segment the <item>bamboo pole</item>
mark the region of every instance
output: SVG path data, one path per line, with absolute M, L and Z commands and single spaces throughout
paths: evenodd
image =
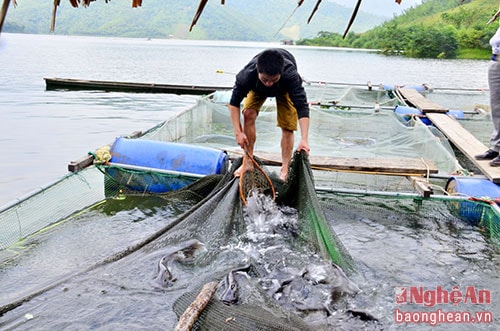
M 195 299 L 181 316 L 177 325 L 174 331 L 190 331 L 197 320 L 210 300 L 214 292 L 216 291 L 218 283 L 216 282 L 210 282 L 205 284 L 196 299 Z
M 346 29 L 344 33 L 342 38 L 344 39 L 346 36 L 357 15 L 359 8 L 361 4 L 362 0 L 358 0 L 355 7 L 353 12 Z
M 50 32 L 54 32 L 55 30 L 55 23 L 57 11 L 57 8 L 60 4 L 60 0 L 54 0 L 52 12 L 50 28 Z
M 2 4 L 2 7 L 0 13 L 0 33 L 1 33 L 3 25 L 4 22 L 7 14 L 8 8 L 10 4 L 10 0 L 4 0 Z

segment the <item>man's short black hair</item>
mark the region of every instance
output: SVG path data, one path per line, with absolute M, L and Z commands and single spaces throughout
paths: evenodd
M 284 58 L 282 54 L 278 50 L 274 49 L 266 50 L 259 55 L 257 61 L 257 72 L 272 76 L 279 74 L 282 74 L 283 69 L 284 65 Z

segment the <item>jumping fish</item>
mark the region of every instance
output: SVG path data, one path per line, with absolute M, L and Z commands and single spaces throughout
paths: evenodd
M 234 304 L 238 304 L 239 300 L 239 295 L 240 287 L 236 278 L 235 274 L 238 272 L 249 272 L 251 268 L 251 264 L 243 267 L 235 269 L 229 271 L 218 284 L 217 293 L 218 298 L 225 304 L 228 305 Z
M 354 317 L 358 318 L 362 321 L 370 321 L 379 322 L 379 320 L 375 317 L 372 315 L 368 313 L 363 311 L 353 310 L 349 309 L 349 310 L 345 311 L 350 314 Z
M 154 281 L 162 287 L 164 288 L 171 287 L 177 279 L 171 272 L 169 264 L 175 261 L 189 261 L 193 259 L 197 251 L 198 251 L 205 245 L 197 240 L 193 239 L 184 242 L 170 249 L 160 260 L 157 265 L 157 273 Z
M 331 263 L 332 269 L 332 273 L 333 277 L 331 279 L 330 284 L 332 287 L 332 298 L 335 299 L 345 294 L 353 296 L 357 294 L 360 290 L 358 286 L 354 282 L 350 280 L 344 272 L 337 264 Z
M 169 268 L 168 264 L 172 257 L 171 255 L 167 256 L 162 257 L 158 264 L 158 273 L 156 278 L 155 279 L 156 282 L 163 287 L 168 287 L 172 286 L 175 281 L 177 280 L 173 275 L 169 269 Z
M 234 275 L 234 271 L 229 271 L 221 281 L 220 285 L 221 287 L 220 299 L 225 305 L 237 304 L 238 301 L 239 287 Z

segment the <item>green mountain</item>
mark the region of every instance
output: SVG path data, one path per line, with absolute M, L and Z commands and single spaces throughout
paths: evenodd
M 401 54 L 412 57 L 423 58 L 486 58 L 491 51 L 489 44 L 489 40 L 498 28 L 498 20 L 490 25 L 486 24 L 498 9 L 498 4 L 489 0 L 426 0 L 421 5 L 408 9 L 402 14 L 368 31 L 361 33 L 350 33 L 344 40 L 340 34 L 333 31 L 327 30 L 320 32 L 315 38 L 298 40 L 298 44 L 305 45 L 328 46 L 379 49 L 386 53 Z
M 329 1 L 323 1 L 309 24 L 306 23 L 317 1 L 305 1 L 301 7 L 297 8 L 297 1 L 283 0 L 256 0 L 246 1 L 238 0 L 226 1 L 224 6 L 220 1 L 209 1 L 194 28 L 189 33 L 189 28 L 200 1 L 144 0 L 141 8 L 131 8 L 131 0 L 92 2 L 89 7 L 72 8 L 68 0 L 62 0 L 57 12 L 55 34 L 130 37 L 196 39 L 252 41 L 278 41 L 284 39 L 313 38 L 320 31 L 329 31 L 341 33 L 345 30 L 353 9 L 344 7 Z M 3 31 L 39 34 L 49 34 L 53 0 L 18 0 L 15 8 L 9 8 Z M 351 30 L 357 32 L 366 31 L 384 22 L 387 18 L 360 11 Z

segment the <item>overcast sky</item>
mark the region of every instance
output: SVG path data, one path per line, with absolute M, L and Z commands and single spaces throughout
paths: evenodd
M 402 0 L 399 5 L 393 0 L 364 0 L 361 4 L 360 10 L 374 14 L 388 16 L 392 17 L 394 13 L 399 14 L 406 9 L 421 4 L 423 0 Z M 354 8 L 358 0 L 328 0 L 337 3 L 349 8 Z

